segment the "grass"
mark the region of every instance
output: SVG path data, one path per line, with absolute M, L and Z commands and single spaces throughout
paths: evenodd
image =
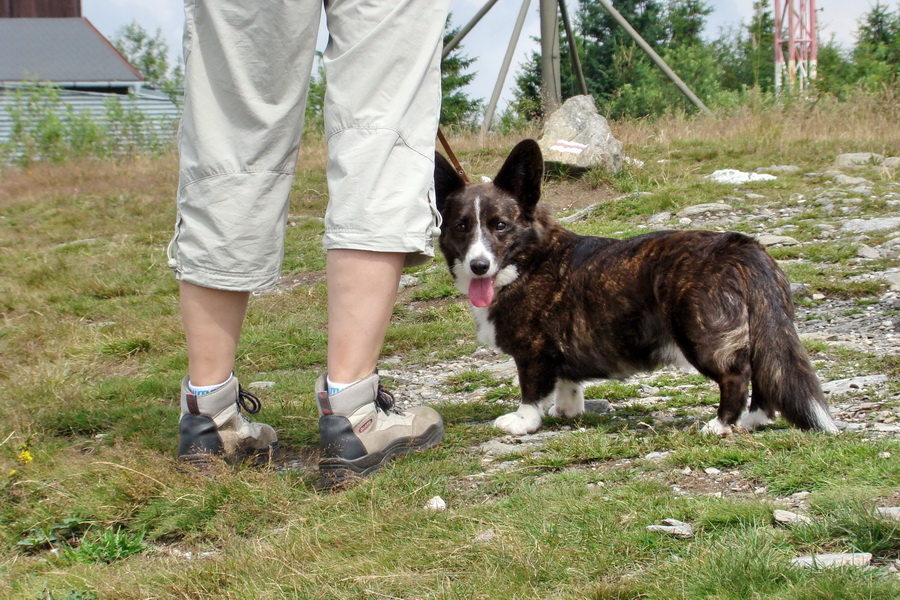
M 485 423 L 514 407 L 519 391 L 512 381 L 472 367 L 440 384 L 445 395 L 481 395 L 478 401 L 440 404 L 448 430 L 444 443 L 427 453 L 398 460 L 358 486 L 332 494 L 317 490 L 307 466 L 317 443 L 316 411 L 310 391 L 325 362 L 324 257 L 320 244 L 326 196 L 323 147 L 305 148 L 292 190 L 283 288 L 253 297 L 236 364 L 242 381 L 273 380 L 276 386 L 259 392 L 265 404 L 262 418 L 277 428 L 286 455 L 271 467 L 219 466 L 211 479 L 180 469 L 175 462 L 178 390 L 186 365 L 174 278 L 164 264 L 172 226 L 176 163 L 173 156 L 126 161 L 79 161 L 4 171 L 0 199 L 0 380 L 6 394 L 0 419 L 0 599 L 235 598 L 505 598 L 870 600 L 900 596 L 900 583 L 880 570 L 802 570 L 789 567 L 789 558 L 816 551 L 869 551 L 879 568 L 900 557 L 897 525 L 872 516 L 872 507 L 900 504 L 900 440 L 852 433 L 832 437 L 798 432 L 780 423 L 762 432 L 714 440 L 699 434 L 695 422 L 710 418 L 717 392 L 701 375 L 663 371 L 643 380 L 591 385 L 586 396 L 612 402 L 615 412 L 546 422 L 545 429 L 561 435 L 502 457 L 485 457 L 478 445 L 503 436 Z M 629 155 L 645 162 L 614 175 L 601 172 L 547 182 L 548 196 L 598 202 L 590 215 L 572 226 L 578 232 L 619 237 L 641 233 L 652 214 L 753 192 L 737 209 L 743 217 L 770 210 L 770 220 L 722 222 L 750 233 L 782 227 L 801 244 L 772 250 L 790 276 L 829 297 L 853 298 L 859 313 L 878 303 L 884 284 L 850 280 L 873 267 L 856 260 L 857 238 L 820 236 L 821 227 L 848 217 L 812 200 L 825 183 L 798 174 L 735 189 L 701 179 L 715 169 L 791 164 L 820 173 L 840 151 L 870 151 L 900 156 L 897 106 L 861 99 L 854 108 L 819 105 L 768 112 L 745 109 L 733 113 L 613 124 Z M 478 347 L 469 312 L 441 262 L 411 270 L 420 283 L 406 291 L 394 314 L 384 353 L 406 364 L 433 365 L 471 355 Z M 875 399 L 896 413 L 900 367 L 897 359 L 814 340 L 806 346 L 822 375 L 829 378 L 886 372 L 890 380 Z M 473 135 L 450 140 L 470 175 L 493 174 L 520 135 L 482 140 Z M 895 214 L 896 179 L 863 171 L 874 183 L 875 197 L 851 206 L 855 219 Z M 776 524 L 771 513 L 800 491 L 809 494 L 804 506 L 814 523 L 790 527 Z M 696 537 L 686 541 L 648 532 L 645 528 L 669 517 L 692 523 Z M 425 503 L 437 494 L 447 502 L 447 511 L 429 511 Z M 889 238 L 880 233 L 863 242 L 873 246 Z

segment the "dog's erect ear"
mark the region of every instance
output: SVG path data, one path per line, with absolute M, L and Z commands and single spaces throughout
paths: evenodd
M 460 191 L 465 188 L 465 183 L 462 178 L 448 160 L 439 153 L 435 153 L 435 164 L 434 177 L 436 204 L 439 212 L 443 213 L 446 206 L 446 201 L 449 196 L 456 192 Z
M 493 182 L 495 186 L 513 195 L 519 203 L 525 215 L 529 219 L 533 217 L 535 207 L 540 197 L 544 165 L 540 147 L 534 139 L 526 139 L 515 146 L 498 173 Z

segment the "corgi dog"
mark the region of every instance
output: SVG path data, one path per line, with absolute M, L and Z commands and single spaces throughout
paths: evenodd
M 584 412 L 583 382 L 598 379 L 620 379 L 668 364 L 687 364 L 717 383 L 721 394 L 716 417 L 703 426 L 704 431 L 725 437 L 737 426 L 752 430 L 771 422 L 777 411 L 791 424 L 803 429 L 837 432 L 815 372 L 793 325 L 793 307 L 788 280 L 771 256 L 752 238 L 736 232 L 686 231 L 659 231 L 625 239 L 582 236 L 565 229 L 539 204 L 544 162 L 537 142 L 525 139 L 514 148 L 492 182 L 467 185 L 444 157 L 436 154 L 435 179 L 436 202 L 443 221 L 439 243 L 458 289 L 468 296 L 480 340 L 513 357 L 517 368 L 522 398 L 517 411 L 498 417 L 493 425 L 515 436 L 538 431 L 545 413 L 570 419 Z

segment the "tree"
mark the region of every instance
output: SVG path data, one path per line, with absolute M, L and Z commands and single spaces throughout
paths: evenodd
M 581 34 L 584 40 L 582 64 L 589 91 L 601 102 L 610 97 L 621 87 L 627 83 L 635 84 L 645 71 L 642 64 L 647 60 L 645 54 L 603 6 L 590 0 L 580 0 L 579 17 Z M 621 14 L 651 47 L 659 48 L 666 38 L 666 29 L 663 18 L 664 6 L 657 0 L 621 0 L 615 3 L 616 10 Z
M 311 77 L 310 80 L 305 110 L 304 127 L 305 131 L 314 131 L 319 134 L 324 134 L 324 108 L 326 85 L 326 76 L 324 66 L 322 62 L 322 52 L 316 52 L 318 66 L 316 75 Z
M 769 0 L 754 0 L 754 14 L 749 24 L 741 24 L 739 28 L 727 31 L 713 43 L 716 50 L 718 61 L 722 66 L 722 85 L 724 89 L 740 91 L 750 88 L 757 88 L 766 92 L 774 91 L 774 18 L 769 6 Z
M 900 78 L 900 10 L 895 14 L 878 1 L 859 23 L 858 40 L 852 54 L 856 69 L 856 80 L 868 86 L 896 83 Z
M 163 37 L 161 29 L 157 29 L 156 33 L 153 37 L 140 25 L 135 21 L 119 29 L 110 40 L 114 46 L 132 66 L 140 72 L 146 82 L 163 90 L 171 96 L 175 94 L 177 90 L 183 86 L 183 70 L 180 65 L 170 68 L 168 56 L 169 48 Z
M 515 85 L 511 106 L 521 119 L 528 121 L 540 120 L 543 116 L 541 66 L 541 57 L 539 53 L 532 52 L 530 58 L 524 65 L 522 69 L 515 77 Z
M 571 42 L 576 44 L 589 93 L 602 103 L 610 98 L 627 83 L 635 84 L 647 71 L 644 62 L 646 57 L 624 30 L 603 6 L 591 0 L 579 0 L 579 6 L 575 16 L 574 35 L 576 39 Z M 665 39 L 666 33 L 662 18 L 663 6 L 658 0 L 618 0 L 614 6 L 652 46 L 657 46 Z M 527 112 L 529 117 L 540 116 L 541 96 L 541 57 L 539 53 L 533 53 L 529 61 L 517 76 L 514 105 Z M 580 93 L 569 61 L 564 59 L 561 63 L 560 73 L 563 97 L 568 97 Z M 567 57 L 569 40 L 564 38 L 560 44 L 560 57 Z
M 706 46 L 702 33 L 706 23 L 706 19 L 712 12 L 712 8 L 702 0 L 671 0 L 666 10 L 666 25 L 667 35 L 666 46 L 670 48 L 685 46 Z
M 462 89 L 472 81 L 477 73 L 464 73 L 478 59 L 462 56 L 462 45 L 458 45 L 441 63 L 442 83 L 442 99 L 440 119 L 441 125 L 450 126 L 475 127 L 483 108 L 483 101 L 479 99 L 470 99 Z M 444 45 L 456 36 L 461 28 L 449 29 L 451 14 L 447 19 L 447 25 L 444 36 Z
M 657 52 L 669 66 L 704 103 L 712 104 L 718 100 L 721 94 L 721 72 L 713 47 L 703 39 L 702 33 L 706 25 L 706 18 L 712 11 L 704 0 L 668 0 L 660 19 L 662 36 L 654 45 Z M 675 111 L 693 111 L 695 107 L 636 44 L 622 45 L 614 57 L 618 70 L 627 74 L 620 77 L 620 85 L 605 101 L 606 112 L 614 117 L 638 117 L 654 115 Z M 660 35 L 660 30 L 655 24 L 650 31 Z

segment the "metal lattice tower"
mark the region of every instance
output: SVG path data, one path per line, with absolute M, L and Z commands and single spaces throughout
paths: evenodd
M 775 14 L 775 90 L 780 94 L 785 88 L 790 92 L 805 93 L 811 81 L 816 80 L 817 66 L 816 12 L 814 0 L 774 0 Z

